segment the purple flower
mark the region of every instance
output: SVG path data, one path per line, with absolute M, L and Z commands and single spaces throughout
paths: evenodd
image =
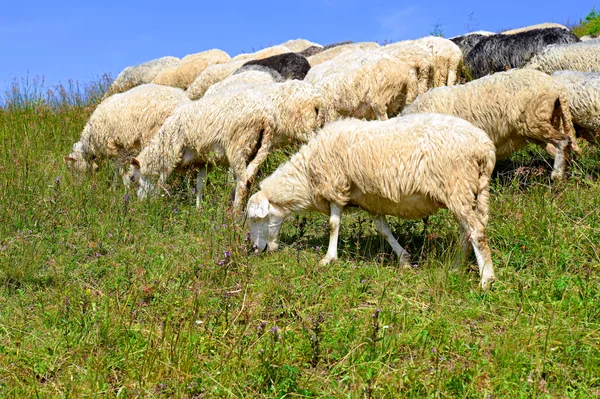
M 127 204 L 128 204 L 128 203 L 130 199 L 130 194 L 128 193 L 127 192 L 124 196 L 124 203 Z
M 225 260 L 222 260 L 218 262 L 219 267 L 220 266 L 223 266 L 225 264 Z
M 177 214 L 179 211 L 178 207 L 176 206 L 173 211 L 173 213 Z
M 228 250 L 227 249 L 224 253 L 225 258 L 230 258 L 231 256 L 231 252 Z
M 432 353 L 436 353 L 437 352 L 436 348 L 432 348 Z

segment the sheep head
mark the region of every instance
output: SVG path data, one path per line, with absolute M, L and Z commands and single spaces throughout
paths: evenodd
M 132 158 L 130 167 L 128 173 L 123 177 L 124 181 L 128 179 L 136 190 L 139 198 L 143 199 L 155 193 L 155 184 L 152 183 L 149 178 L 141 173 L 141 165 L 140 161 L 136 158 Z
M 247 212 L 250 230 L 250 237 L 254 250 L 258 253 L 265 250 L 274 251 L 278 249 L 278 242 L 281 226 L 284 220 L 290 215 L 290 211 L 276 204 L 270 202 L 268 197 L 262 190 L 252 196 L 248 201 Z

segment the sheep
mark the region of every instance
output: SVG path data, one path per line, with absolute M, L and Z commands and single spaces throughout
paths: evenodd
M 465 56 L 464 62 L 474 79 L 496 72 L 504 71 L 513 68 L 519 68 L 523 66 L 536 54 L 551 44 L 565 44 L 577 42 L 578 38 L 573 33 L 560 28 L 548 28 L 546 29 L 537 29 L 509 35 L 499 34 L 484 38 L 475 45 Z
M 455 37 L 449 39 L 459 47 L 465 57 L 471 49 L 479 42 L 486 37 L 491 35 L 473 34 L 467 34 L 467 35 Z
M 257 65 L 251 69 L 247 69 L 242 71 L 238 70 L 235 74 L 231 75 L 220 82 L 209 87 L 205 94 L 207 96 L 228 90 L 232 87 L 236 89 L 242 85 L 259 84 L 277 82 L 282 82 L 285 80 L 275 70 Z
M 146 62 L 136 66 L 130 66 L 126 68 L 118 75 L 105 94 L 103 98 L 107 98 L 112 95 L 126 91 L 142 84 L 150 83 L 160 71 L 166 68 L 179 65 L 181 61 L 179 58 L 168 56 Z
M 232 61 L 244 60 L 248 61 L 249 60 L 256 60 L 265 58 L 280 54 L 288 53 L 293 51 L 287 47 L 280 45 L 275 45 L 277 46 L 268 47 L 253 53 L 247 53 L 239 54 L 232 58 Z
M 312 68 L 313 67 L 324 62 L 332 59 L 347 50 L 351 50 L 352 51 L 358 49 L 365 50 L 369 50 L 378 48 L 381 46 L 375 42 L 362 42 L 354 43 L 350 43 L 340 44 L 329 48 L 325 47 L 325 50 L 317 54 L 308 57 L 308 60 Z
M 315 85 L 325 99 L 325 102 L 331 106 L 337 115 L 384 120 L 390 115 L 394 115 L 401 111 L 405 104 L 415 99 L 417 92 L 417 81 L 409 66 L 382 52 L 375 51 L 369 52 L 360 51 L 319 65 L 315 69 L 328 69 L 323 77 L 321 74 L 307 75 L 306 81 Z
M 398 60 L 407 63 L 411 69 L 411 74 L 418 80 L 418 86 L 417 93 L 421 94 L 427 91 L 429 87 L 433 86 L 431 79 L 433 65 L 429 54 L 424 47 L 407 40 L 387 45 L 382 47 L 381 51 L 392 56 Z
M 510 35 L 529 31 L 543 29 L 547 29 L 552 28 L 565 30 L 571 32 L 566 26 L 556 23 L 541 23 L 537 24 L 501 32 L 501 34 Z
M 160 186 L 165 184 L 168 177 L 174 170 L 185 170 L 195 166 L 199 168 L 197 183 L 196 205 L 199 206 L 202 197 L 203 183 L 208 168 L 212 165 L 229 165 L 233 170 L 237 179 L 233 209 L 241 212 L 247 194 L 248 186 L 253 179 L 259 167 L 266 158 L 271 148 L 275 123 L 273 106 L 263 94 L 245 91 L 233 94 L 225 93 L 208 96 L 176 108 L 153 138 L 131 162 L 128 178 L 137 185 L 138 197 L 143 198 L 155 192 L 156 182 Z
M 600 42 L 593 44 L 591 40 L 586 42 L 576 43 L 564 45 L 553 45 L 549 46 L 541 52 L 535 55 L 524 67 L 541 71 L 551 75 L 554 71 L 567 70 L 585 72 L 600 72 Z
M 181 62 L 185 62 L 200 58 L 208 62 L 209 65 L 215 64 L 219 64 L 227 62 L 232 58 L 225 51 L 218 49 L 211 49 L 197 53 L 189 54 L 182 58 Z
M 428 36 L 412 41 L 416 44 L 424 47 L 432 60 L 433 69 L 434 74 L 433 79 L 433 83 L 434 87 L 445 85 L 451 86 L 457 83 L 459 69 L 462 63 L 463 54 L 460 48 L 452 41 L 440 37 L 432 36 Z
M 209 64 L 204 58 L 196 57 L 184 62 L 177 66 L 170 67 L 163 70 L 152 80 L 152 83 L 174 87 L 177 87 L 186 90 L 195 79 L 207 68 Z
M 447 208 L 455 216 L 462 230 L 461 241 L 464 256 L 468 255 L 469 243 L 473 246 L 478 262 L 482 288 L 487 289 L 495 278 L 491 257 L 485 234 L 488 217 L 489 181 L 495 162 L 495 147 L 484 132 L 465 121 L 452 116 L 435 114 L 420 114 L 384 121 L 363 121 L 348 119 L 326 125 L 308 144 L 260 184 L 260 190 L 249 198 L 247 209 L 251 241 L 256 251 L 276 251 L 282 222 L 293 212 L 317 211 L 329 216 L 330 233 L 329 248 L 320 264 L 327 264 L 337 259 L 337 244 L 342 210 L 348 206 L 358 206 L 374 215 L 378 232 L 385 237 L 402 263 L 410 260 L 408 252 L 402 248 L 393 236 L 386 221 L 385 214 L 408 219 L 419 219 L 435 213 L 442 208 Z
M 310 64 L 304 56 L 294 53 L 285 53 L 257 60 L 252 60 L 245 63 L 236 73 L 239 71 L 243 71 L 248 67 L 256 65 L 260 65 L 271 69 L 277 72 L 286 79 L 294 79 L 303 80 L 310 68 Z
M 437 88 L 419 96 L 411 105 L 404 109 L 403 115 L 425 112 L 433 112 L 453 115 L 465 119 L 486 132 L 495 144 L 498 159 L 506 158 L 529 142 L 553 144 L 557 148 L 552 179 L 562 178 L 565 166 L 565 152 L 570 145 L 575 152 L 579 152 L 573 131 L 572 119 L 566 93 L 563 87 L 546 74 L 532 70 L 511 70 L 492 75 L 458 86 Z
M 314 135 L 314 131 L 332 118 L 332 109 L 320 91 L 312 85 L 303 81 L 291 80 L 280 83 L 249 84 L 245 83 L 224 85 L 213 90 L 214 85 L 206 92 L 205 97 L 227 93 L 233 94 L 242 91 L 250 91 L 265 95 L 273 105 L 275 124 L 275 129 L 273 142 L 276 147 L 295 142 L 306 142 Z
M 569 71 L 560 71 L 552 74 L 552 78 L 562 84 L 565 88 L 569 102 L 572 116 L 577 135 L 595 144 L 600 144 L 600 73 L 589 73 Z
M 283 46 L 288 48 L 292 51 L 297 53 L 305 50 L 311 47 L 322 47 L 320 48 L 324 47 L 316 43 L 314 43 L 304 39 L 296 39 L 294 40 L 289 40 L 284 43 L 280 44 Z
M 325 48 L 318 46 L 311 46 L 302 51 L 296 53 L 305 57 L 309 57 L 313 55 L 317 54 L 325 50 L 323 49 Z
M 72 153 L 65 158 L 65 162 L 68 168 L 80 172 L 91 170 L 96 161 L 106 158 L 115 158 L 115 178 L 124 173 L 123 166 L 129 163 L 131 157 L 135 156 L 152 137 L 175 108 L 181 104 L 190 103 L 189 99 L 181 89 L 151 84 L 143 84 L 123 93 L 113 95 L 101 102 L 94 111 L 87 122 L 79 140 L 74 144 Z M 124 179 L 124 183 L 128 185 L 128 180 Z
M 597 35 L 586 35 L 579 38 L 582 42 L 588 41 L 592 41 L 600 39 Z
M 246 60 L 239 60 L 235 61 L 231 61 L 221 64 L 210 65 L 193 81 L 186 91 L 186 93 L 190 99 L 195 100 L 203 96 L 209 87 L 223 80 L 232 74 L 237 70 L 243 66 Z

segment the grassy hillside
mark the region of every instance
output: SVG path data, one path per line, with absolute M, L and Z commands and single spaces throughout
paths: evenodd
M 550 159 L 535 146 L 498 165 L 492 188 L 488 234 L 498 281 L 490 292 L 481 292 L 474 259 L 466 266 L 453 264 L 458 252 L 457 226 L 445 210 L 432 218 L 426 232 L 422 223 L 389 219 L 397 237 L 412 252 L 413 268 L 399 268 L 390 247 L 377 236 L 371 218 L 364 212 L 346 213 L 342 219 L 339 262 L 327 267 L 318 266 L 328 241 L 327 219 L 319 214 L 293 218 L 283 226 L 281 251 L 259 256 L 249 253 L 245 226 L 235 222 L 228 209 L 232 185 L 225 169 L 211 173 L 202 211 L 195 210 L 191 185 L 184 177 L 176 178 L 164 196 L 153 201 L 141 201 L 112 182 L 112 169 L 106 164 L 91 176 L 75 177 L 65 169 L 62 159 L 77 139 L 104 85 L 100 84 L 77 98 L 70 89 L 51 95 L 16 84 L 0 114 L 0 397 L 335 397 L 588 398 L 600 395 L 600 185 L 598 180 L 600 153 L 596 148 L 584 148 L 585 156 L 572 162 L 570 179 L 562 184 L 548 184 Z M 271 155 L 262 177 L 286 157 L 285 153 Z

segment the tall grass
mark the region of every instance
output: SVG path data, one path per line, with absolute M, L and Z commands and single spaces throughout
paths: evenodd
M 493 183 L 488 235 L 499 280 L 490 292 L 481 292 L 473 259 L 469 267 L 453 265 L 458 251 L 456 222 L 444 211 L 433 217 L 426 229 L 421 222 L 389 221 L 399 240 L 412 253 L 413 267 L 400 269 L 387 244 L 378 237 L 367 214 L 359 212 L 343 214 L 339 261 L 328 267 L 317 264 L 327 246 L 327 219 L 319 214 L 293 218 L 284 225 L 280 252 L 256 256 L 249 251 L 245 227 L 234 220 L 229 211 L 231 185 L 225 169 L 210 173 L 202 211 L 197 211 L 186 176 L 173 179 L 164 197 L 142 202 L 122 187 L 113 185 L 111 165 L 103 164 L 96 173 L 82 177 L 69 174 L 61 161 L 78 137 L 102 90 L 86 96 L 86 89 L 49 93 L 19 86 L 9 94 L 0 114 L 0 397 L 333 397 L 590 398 L 600 393 L 600 250 L 600 187 L 597 180 L 600 155 L 596 148 L 585 147 L 585 156 L 572 162 L 570 179 L 561 184 L 549 184 L 549 158 L 534 146 L 499 164 Z M 261 175 L 273 170 L 287 155 L 279 152 L 270 157 Z M 102 80 L 94 87 L 105 88 Z

